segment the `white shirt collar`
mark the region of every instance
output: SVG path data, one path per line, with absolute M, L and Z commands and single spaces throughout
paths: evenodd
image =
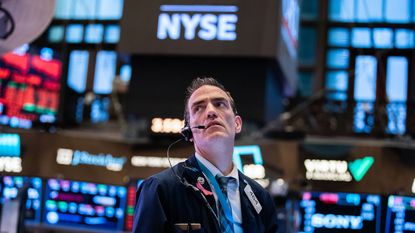
M 214 177 L 219 174 L 219 175 L 223 176 L 223 173 L 211 163 L 206 159 L 202 156 L 197 153 L 195 153 L 196 159 L 200 162 L 211 172 Z M 226 176 L 228 177 L 232 177 L 236 179 L 236 184 L 239 185 L 239 176 L 238 171 L 235 165 L 236 164 L 233 164 L 233 168 L 231 172 Z

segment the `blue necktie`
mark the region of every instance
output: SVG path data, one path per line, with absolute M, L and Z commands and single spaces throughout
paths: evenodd
M 220 227 L 223 233 L 232 233 L 234 232 L 234 228 L 233 223 L 226 218 L 224 211 L 220 203 L 218 203 L 219 209 L 219 215 L 220 223 Z M 236 179 L 232 177 L 228 177 L 217 175 L 215 177 L 226 199 L 228 205 L 231 210 L 231 207 L 229 201 L 227 197 L 227 188 L 228 182 L 232 180 L 232 181 Z

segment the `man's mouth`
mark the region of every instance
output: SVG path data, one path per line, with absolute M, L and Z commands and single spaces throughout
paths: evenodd
M 206 129 L 207 129 L 213 126 L 222 126 L 223 128 L 223 125 L 218 122 L 211 122 L 206 125 Z

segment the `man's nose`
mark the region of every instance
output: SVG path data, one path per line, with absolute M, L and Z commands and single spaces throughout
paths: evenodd
M 209 103 L 207 106 L 206 110 L 207 116 L 207 118 L 212 119 L 210 118 L 215 118 L 217 117 L 216 108 L 212 105 L 214 104 Z

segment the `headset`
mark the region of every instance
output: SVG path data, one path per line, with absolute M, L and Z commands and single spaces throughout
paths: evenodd
M 189 123 L 186 120 L 185 125 L 186 126 L 181 129 L 181 135 L 183 136 L 184 140 L 190 142 L 193 137 L 192 130 L 192 129 L 196 128 L 197 129 L 204 129 L 207 127 L 203 125 L 193 126 L 195 127 L 190 127 Z

